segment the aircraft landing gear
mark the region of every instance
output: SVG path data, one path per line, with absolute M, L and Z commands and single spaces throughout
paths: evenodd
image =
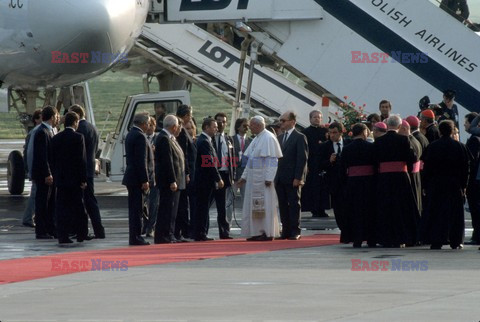
M 8 158 L 7 167 L 7 176 L 8 190 L 10 194 L 14 195 L 18 195 L 22 194 L 24 190 L 25 178 L 25 169 L 23 157 L 20 151 L 15 150 L 10 153 Z

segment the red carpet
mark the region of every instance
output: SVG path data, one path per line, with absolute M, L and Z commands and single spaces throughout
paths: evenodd
M 243 239 L 223 240 L 219 241 L 138 246 L 122 248 L 65 253 L 54 255 L 0 261 L 0 285 L 5 284 L 56 276 L 91 270 L 119 271 L 126 270 L 130 267 L 181 262 L 230 256 L 260 253 L 272 251 L 339 244 L 339 235 L 314 235 L 303 237 L 298 241 L 247 242 Z

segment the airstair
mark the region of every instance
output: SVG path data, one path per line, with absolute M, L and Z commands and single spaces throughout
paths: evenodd
M 254 31 L 249 35 L 259 42 L 262 53 L 268 55 L 310 85 L 313 90 L 326 90 L 334 97 L 347 96 L 358 104 L 367 103 L 367 111 L 376 112 L 379 100 L 388 99 L 392 101 L 394 111 L 404 116 L 418 112 L 418 100 L 428 94 L 434 103 L 442 100 L 442 90 L 451 88 L 457 91 L 456 101 L 466 109 L 480 111 L 480 57 L 480 37 L 428 0 L 314 0 L 298 2 L 298 6 L 309 6 L 316 5 L 321 18 L 299 16 L 295 19 L 284 18 L 289 15 L 294 16 L 296 8 L 290 8 L 287 1 L 277 0 L 257 1 L 237 1 L 222 1 L 214 8 L 207 1 L 196 1 L 196 7 L 179 7 L 180 2 L 193 2 L 188 0 L 167 0 L 168 16 L 169 22 L 198 22 L 217 21 L 226 16 L 231 21 L 239 20 L 247 23 Z M 272 13 L 270 19 L 248 15 L 265 9 L 269 5 Z M 388 54 L 388 59 L 373 59 L 384 54 Z M 279 6 L 287 14 L 279 15 Z

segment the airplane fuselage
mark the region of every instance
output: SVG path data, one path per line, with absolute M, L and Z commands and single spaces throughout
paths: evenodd
M 60 87 L 74 84 L 96 76 L 107 70 L 119 60 L 128 60 L 128 54 L 145 21 L 149 4 L 148 0 L 84 0 L 80 1 L 62 0 L 0 0 L 0 79 L 3 83 L 3 87 L 10 87 L 16 89 L 35 89 L 49 87 Z

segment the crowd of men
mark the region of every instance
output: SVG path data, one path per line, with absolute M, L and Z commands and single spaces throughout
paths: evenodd
M 75 237 L 78 242 L 95 238 L 101 239 L 105 238 L 105 231 L 103 226 L 97 201 L 94 192 L 95 162 L 99 137 L 97 131 L 94 126 L 85 120 L 85 113 L 82 107 L 74 104 L 63 117 L 64 130 L 57 134 L 57 127 L 61 119 L 56 108 L 49 105 L 34 113 L 35 126 L 27 137 L 25 147 L 25 162 L 29 178 L 32 182 L 32 187 L 29 204 L 24 213 L 23 224 L 35 228 L 36 239 L 51 239 L 58 238 L 59 244 L 68 244 L 73 243 L 71 238 Z M 94 235 L 88 235 L 88 217 L 92 224 Z M 31 219 L 35 213 L 35 222 Z
M 275 239 L 299 240 L 301 236 L 301 211 L 311 212 L 313 217 L 328 217 L 326 210 L 332 208 L 341 234 L 341 241 L 360 248 L 365 240 L 369 247 L 397 247 L 428 245 L 434 250 L 448 244 L 453 250 L 464 246 L 464 202 L 467 197 L 474 230 L 470 244 L 480 243 L 480 190 L 478 173 L 480 149 L 480 116 L 472 112 L 465 117 L 465 130 L 473 134 L 465 145 L 458 141 L 458 115 L 453 91 L 445 91 L 442 104 L 430 106 L 428 98 L 421 99 L 419 117 L 411 115 L 402 120 L 400 116 L 392 114 L 392 104 L 385 99 L 379 103 L 380 114 L 370 114 L 366 121 L 353 125 L 350 137 L 346 137 L 344 125 L 339 122 L 323 125 L 321 111 L 310 112 L 310 126 L 300 133 L 296 128 L 296 113 L 286 111 L 270 129 L 261 116 L 235 120 L 235 136 L 226 136 L 227 117 L 223 112 L 202 121 L 200 134 L 196 136 L 196 124 L 192 117 L 192 107 L 180 105 L 175 114 L 166 115 L 164 110 L 152 117 L 147 113 L 136 113 L 125 141 L 126 167 L 123 183 L 128 189 L 129 245 L 149 245 L 145 238 L 152 237 L 155 244 L 213 240 L 208 236 L 210 206 L 216 202 L 219 239 L 231 239 L 230 229 L 236 194 L 240 194 L 242 203 L 242 234 L 249 241 L 268 241 Z M 48 106 L 41 111 L 41 121 L 27 138 L 26 153 L 29 175 L 35 187 L 36 238 L 41 239 L 58 238 L 60 244 L 70 243 L 73 233 L 78 241 L 106 237 L 94 193 L 95 158 L 98 135 L 94 127 L 84 119 L 84 110 L 75 104 L 64 117 L 65 131 L 54 133 L 59 118 L 55 108 Z M 88 215 L 92 222 L 94 236 L 88 236 Z M 253 138 L 246 136 L 249 128 Z

